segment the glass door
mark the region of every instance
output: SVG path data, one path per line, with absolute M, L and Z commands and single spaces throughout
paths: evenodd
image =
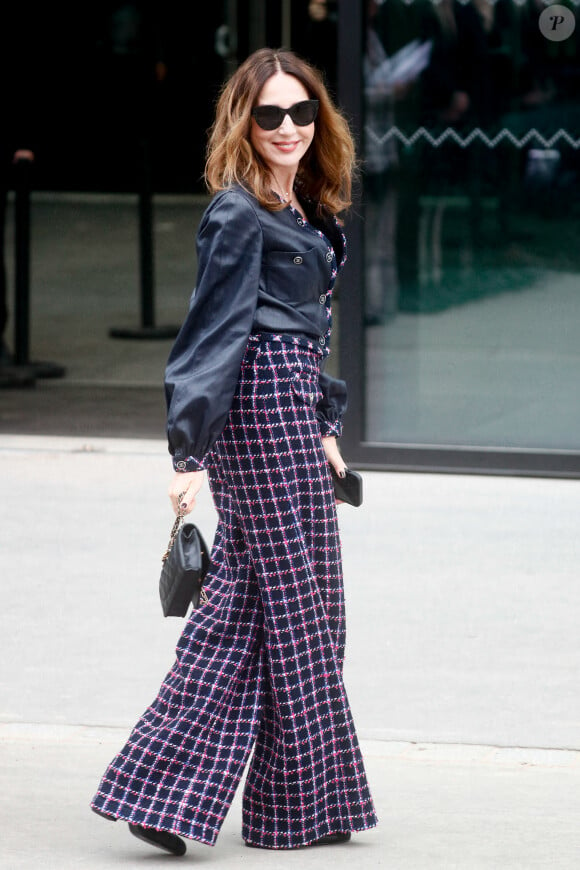
M 371 0 L 359 6 L 361 49 L 358 105 L 351 92 L 353 114 L 359 121 L 363 163 L 360 218 L 353 226 L 362 291 L 356 318 L 345 323 L 344 343 L 360 343 L 359 363 L 348 362 L 359 388 L 354 410 L 358 417 L 348 436 L 363 461 L 388 465 L 580 475 L 580 231 L 580 30 L 575 6 L 557 6 L 565 12 L 558 19 L 543 2 L 431 0 Z

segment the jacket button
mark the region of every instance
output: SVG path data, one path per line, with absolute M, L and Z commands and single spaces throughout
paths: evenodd
M 176 468 L 180 470 L 184 470 L 186 467 L 186 462 L 182 460 L 181 460 L 176 463 Z
M 293 259 L 294 264 L 299 265 L 303 263 L 303 258 L 300 256 L 295 256 Z
M 301 218 L 297 218 L 297 224 L 301 226 L 305 225 L 304 224 L 304 220 Z
M 326 344 L 326 341 L 324 337 L 322 335 L 319 339 L 319 343 L 322 347 L 323 346 Z
M 322 294 L 319 297 L 319 302 L 320 304 L 324 304 L 326 301 L 326 295 Z
M 332 262 L 333 256 L 332 252 L 328 251 L 326 255 L 326 259 L 330 264 L 331 260 Z

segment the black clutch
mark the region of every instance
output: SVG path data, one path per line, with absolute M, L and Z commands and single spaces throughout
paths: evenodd
M 190 522 L 183 522 L 183 516 L 178 516 L 174 524 L 167 549 L 163 557 L 163 565 L 159 582 L 159 592 L 164 616 L 185 616 L 190 605 L 195 609 L 208 601 L 203 585 L 209 566 L 209 550 L 197 526 Z
M 340 477 L 335 470 L 333 466 L 331 466 L 335 497 L 341 501 L 356 507 L 362 505 L 363 497 L 362 476 L 357 472 L 347 469 L 344 477 Z

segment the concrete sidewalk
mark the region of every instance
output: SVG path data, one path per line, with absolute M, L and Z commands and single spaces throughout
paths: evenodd
M 192 844 L 186 859 L 220 868 L 240 864 L 268 868 L 351 864 L 407 870 L 466 868 L 577 870 L 580 862 L 580 643 L 577 629 L 580 613 L 578 520 L 580 489 L 577 481 L 399 474 L 365 473 L 365 503 L 362 509 L 340 508 L 348 619 L 346 681 L 381 822 L 379 827 L 342 846 L 283 854 L 244 849 L 240 839 L 240 805 L 237 797 L 215 851 Z M 171 471 L 163 440 L 0 436 L 2 608 L 0 612 L 0 809 L 1 815 L 0 866 L 10 868 L 60 868 L 160 865 L 169 860 L 130 837 L 124 825 L 112 825 L 90 813 L 87 806 L 103 769 L 154 694 L 171 663 L 182 621 L 162 619 L 156 588 L 160 561 L 172 520 L 165 492 Z M 194 517 L 210 538 L 216 516 L 205 488 Z
M 576 753 L 522 752 L 482 747 L 363 741 L 362 747 L 381 823 L 376 829 L 353 836 L 349 844 L 288 852 L 248 850 L 241 840 L 241 792 L 236 797 L 214 850 L 190 841 L 184 863 L 222 870 L 239 866 L 275 870 L 317 867 L 391 868 L 395 870 L 492 870 L 576 870 L 580 853 L 580 766 Z M 126 730 L 92 727 L 0 726 L 0 810 L 2 818 L 1 867 L 45 869 L 166 867 L 172 859 L 132 838 L 124 823 L 112 824 L 92 814 L 87 807 L 98 777 L 126 737 Z

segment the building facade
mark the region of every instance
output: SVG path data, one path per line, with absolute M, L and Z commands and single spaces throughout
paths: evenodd
M 106 3 L 90 14 L 65 2 L 34 30 L 38 44 L 23 40 L 33 54 L 25 97 L 37 108 L 37 129 L 26 133 L 40 141 L 37 183 L 48 190 L 133 190 L 139 183 L 138 143 L 151 144 L 153 185 L 156 192 L 201 193 L 205 134 L 221 82 L 240 60 L 260 45 L 289 46 L 319 66 L 356 134 L 361 164 L 354 206 L 347 220 L 350 258 L 337 289 L 337 367 L 349 383 L 350 402 L 344 438 L 344 452 L 358 467 L 580 476 L 580 37 L 579 3 L 565 0 L 555 6 L 540 0 L 227 0 L 210 5 L 168 3 Z M 3 12 L 4 58 L 15 45 L 22 67 L 22 51 Z
M 580 287 L 577 242 L 580 213 L 580 71 L 578 10 L 576 5 L 558 6 L 524 0 L 412 2 L 342 3 L 339 21 L 340 96 L 356 120 L 363 161 L 360 210 L 351 225 L 354 285 L 364 287 L 361 306 L 344 296 L 343 367 L 354 389 L 349 447 L 360 462 L 388 467 L 578 476 L 580 469 Z M 353 63 L 353 41 L 362 47 Z

